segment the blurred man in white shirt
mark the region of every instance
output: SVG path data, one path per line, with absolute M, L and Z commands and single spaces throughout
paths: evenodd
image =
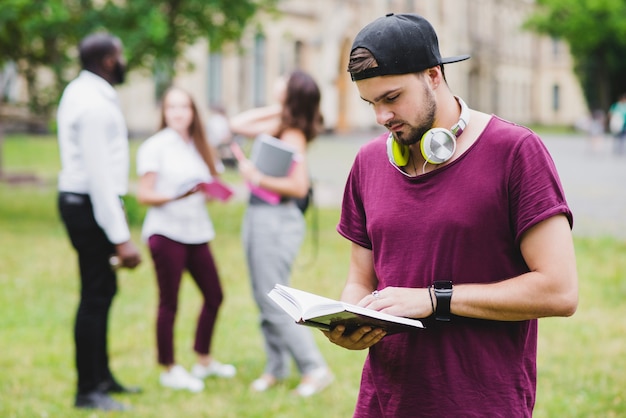
M 113 376 L 109 368 L 107 344 L 107 325 L 110 306 L 117 289 L 116 267 L 134 268 L 141 262 L 140 253 L 131 239 L 121 197 L 127 193 L 129 162 L 128 133 L 113 85 L 123 83 L 125 70 L 121 40 L 104 32 L 85 37 L 78 48 L 83 71 L 65 89 L 58 108 L 58 136 L 62 167 L 59 177 L 59 210 L 71 242 L 78 255 L 81 281 L 81 291 L 74 329 L 77 378 L 76 408 L 92 408 L 104 410 L 124 410 L 126 406 L 110 398 L 109 393 L 136 393 L 139 389 L 122 386 Z

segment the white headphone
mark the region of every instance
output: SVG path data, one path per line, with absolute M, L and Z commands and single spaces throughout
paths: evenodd
M 454 96 L 461 108 L 460 118 L 458 122 L 448 130 L 444 128 L 433 128 L 427 131 L 422 137 L 420 141 L 420 149 L 425 161 L 431 164 L 440 164 L 446 162 L 454 155 L 456 148 L 456 140 L 462 133 L 469 123 L 470 113 L 469 109 L 462 99 L 457 96 Z M 387 154 L 390 162 L 399 167 L 403 167 L 408 164 L 410 153 L 409 147 L 401 144 L 394 140 L 393 134 L 390 133 L 387 140 Z

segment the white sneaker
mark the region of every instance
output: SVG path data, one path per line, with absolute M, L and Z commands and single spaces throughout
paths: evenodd
M 257 392 L 264 392 L 278 384 L 278 380 L 274 376 L 267 374 L 263 374 L 262 376 L 252 382 L 250 386 L 251 390 Z
M 321 391 L 333 382 L 334 378 L 333 374 L 327 368 L 323 367 L 314 370 L 303 377 L 300 383 L 295 390 L 296 394 L 303 397 L 309 397 Z
M 191 375 L 180 365 L 175 365 L 168 371 L 160 373 L 160 382 L 163 386 L 174 389 L 186 389 L 192 392 L 201 392 L 204 388 L 204 383 L 197 378 Z
M 204 379 L 210 376 L 225 378 L 233 378 L 236 374 L 236 369 L 233 365 L 229 364 L 222 364 L 216 360 L 212 360 L 208 366 L 204 366 L 198 363 L 193 366 L 191 373 L 193 376 L 199 379 Z

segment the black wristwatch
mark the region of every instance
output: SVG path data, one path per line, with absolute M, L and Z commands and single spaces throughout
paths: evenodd
M 433 285 L 437 303 L 435 314 L 435 319 L 438 321 L 450 321 L 451 319 L 450 305 L 453 291 L 453 286 L 451 281 L 435 281 Z

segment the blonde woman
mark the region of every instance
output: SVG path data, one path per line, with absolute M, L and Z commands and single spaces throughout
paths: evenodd
M 140 177 L 138 193 L 139 202 L 150 206 L 143 224 L 142 237 L 148 244 L 153 261 L 159 290 L 159 304 L 156 324 L 158 363 L 164 368 L 159 380 L 163 386 L 175 389 L 186 389 L 196 393 L 204 388 L 203 379 L 209 376 L 230 378 L 236 374 L 235 366 L 221 363 L 214 359 L 210 352 L 212 337 L 223 295 L 217 269 L 209 245 L 216 233 L 206 207 L 206 197 L 191 185 L 195 181 L 208 181 L 217 174 L 213 149 L 208 144 L 196 106 L 188 93 L 178 88 L 170 88 L 163 96 L 160 131 L 140 145 L 137 156 L 137 170 Z M 200 311 L 195 336 L 194 350 L 197 355 L 197 361 L 190 373 L 175 362 L 173 336 L 180 284 L 184 270 L 188 271 L 202 294 L 204 302 Z

